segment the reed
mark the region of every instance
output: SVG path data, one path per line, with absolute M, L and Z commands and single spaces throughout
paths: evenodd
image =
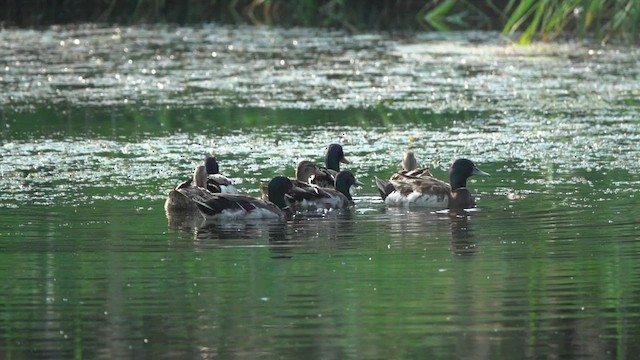
M 521 30 L 518 42 L 525 44 L 530 42 L 538 36 L 542 40 L 553 40 L 563 36 L 592 37 L 605 43 L 617 38 L 628 43 L 639 41 L 638 27 L 640 22 L 640 0 L 567 0 L 563 1 L 545 0 L 522 0 L 516 7 L 511 0 L 509 6 L 515 6 L 503 29 L 503 34 L 509 34 Z

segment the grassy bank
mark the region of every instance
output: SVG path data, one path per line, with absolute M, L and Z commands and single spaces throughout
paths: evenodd
M 592 38 L 603 41 L 618 40 L 630 43 L 639 41 L 638 27 L 640 23 L 640 0 L 466 0 L 386 0 L 366 1 L 344 0 L 94 0 L 0 0 L 0 20 L 3 26 L 34 27 L 83 22 L 130 24 L 163 22 L 181 24 L 194 24 L 207 22 L 266 25 L 328 27 L 346 28 L 353 31 L 370 30 L 407 30 L 428 29 L 441 31 L 458 30 L 501 30 L 506 34 L 518 34 L 520 42 L 527 43 L 533 40 L 552 40 L 559 37 Z

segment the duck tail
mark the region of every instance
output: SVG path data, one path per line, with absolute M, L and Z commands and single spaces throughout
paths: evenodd
M 395 190 L 394 186 L 390 183 L 375 177 L 375 182 L 378 189 L 380 193 L 382 200 L 385 200 L 388 195 L 392 193 Z

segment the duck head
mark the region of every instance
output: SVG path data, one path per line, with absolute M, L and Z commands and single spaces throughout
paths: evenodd
M 310 178 L 314 175 L 318 175 L 318 169 L 317 165 L 313 162 L 306 160 L 302 160 L 298 165 L 296 171 L 296 179 L 302 182 L 308 183 Z
M 363 184 L 358 180 L 355 177 L 351 172 L 347 171 L 341 171 L 336 175 L 335 182 L 335 188 L 348 198 L 351 201 L 353 201 L 352 196 L 355 193 L 354 186 L 362 186 Z
M 468 178 L 473 175 L 482 176 L 489 176 L 491 175 L 479 169 L 471 160 L 465 159 L 457 159 L 452 165 L 449 170 L 449 178 L 452 191 L 462 187 L 466 187 L 466 183 Z
M 218 174 L 219 172 L 219 166 L 217 160 L 215 156 L 208 156 L 205 160 L 205 164 L 206 168 L 208 174 Z
M 288 208 L 288 204 L 285 200 L 285 196 L 293 187 L 289 178 L 282 176 L 277 176 L 270 180 L 267 186 L 267 191 L 269 200 L 283 210 Z
M 331 169 L 336 171 L 340 171 L 340 163 L 349 163 L 349 161 L 345 158 L 342 146 L 338 144 L 330 144 L 328 148 L 326 153 L 325 164 L 326 168 Z

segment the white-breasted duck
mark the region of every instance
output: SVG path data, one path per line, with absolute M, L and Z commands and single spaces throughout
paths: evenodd
M 479 169 L 470 159 L 457 159 L 449 169 L 449 185 L 445 182 L 430 176 L 403 175 L 388 182 L 376 178 L 376 184 L 383 200 L 390 206 L 412 206 L 433 208 L 465 209 L 475 207 L 476 203 L 474 198 L 466 187 L 467 179 L 471 176 L 489 176 L 489 174 Z
M 246 195 L 223 193 L 214 193 L 205 188 L 208 176 L 205 166 L 200 165 L 195 168 L 193 180 L 184 182 L 170 192 L 165 203 L 165 212 L 170 213 L 179 213 L 189 212 L 195 216 L 199 215 L 208 220 L 233 220 L 256 219 L 273 219 L 283 221 L 291 218 L 292 214 L 285 200 L 285 195 L 291 188 L 291 183 L 288 178 L 280 176 L 274 177 L 268 184 L 269 201 L 254 198 Z
M 333 188 L 323 187 L 313 184 L 298 183 L 288 192 L 288 200 L 291 207 L 296 211 L 311 211 L 335 209 L 345 209 L 350 207 L 354 204 L 352 195 L 356 192 L 354 187 L 364 185 L 358 181 L 352 173 L 348 171 L 341 171 L 336 174 L 335 181 L 335 185 Z

